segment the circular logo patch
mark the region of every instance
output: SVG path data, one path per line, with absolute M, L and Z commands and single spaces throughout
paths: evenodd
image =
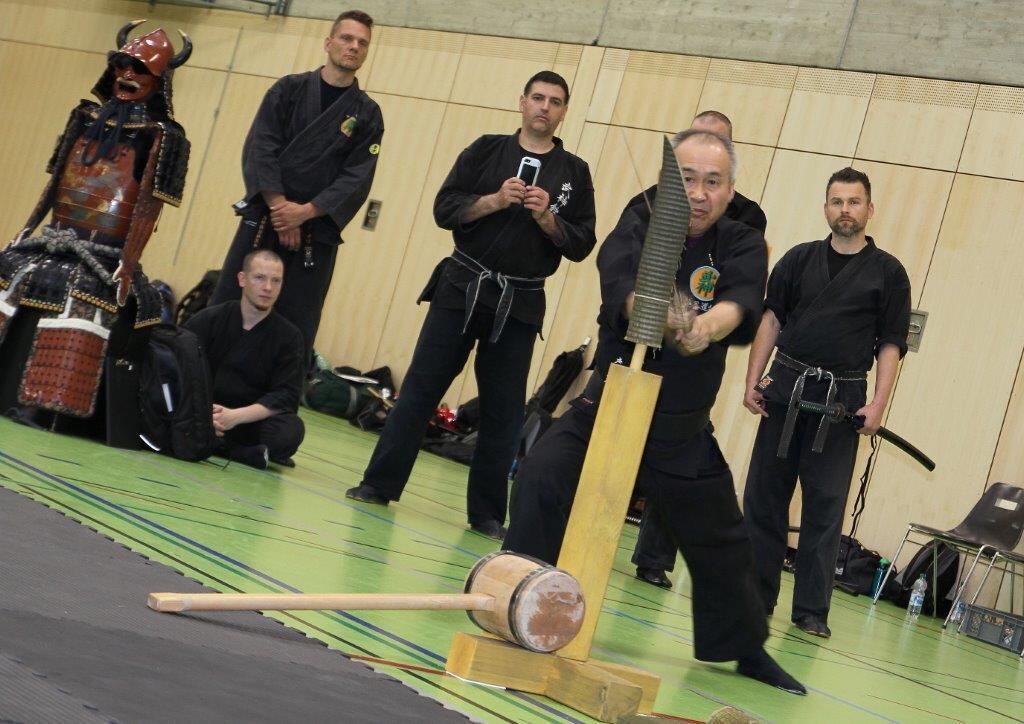
M 689 283 L 691 293 L 698 301 L 707 302 L 713 301 L 716 284 L 720 275 L 717 269 L 709 265 L 705 265 L 697 268 L 691 273 Z
M 369 147 L 369 153 L 372 155 L 378 155 L 380 151 L 380 145 L 375 143 Z

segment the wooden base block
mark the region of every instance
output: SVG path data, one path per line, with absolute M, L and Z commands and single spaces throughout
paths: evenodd
M 616 722 L 637 713 L 643 692 L 640 687 L 587 662 L 580 662 L 555 655 L 554 661 L 545 694 L 552 699 L 604 722 Z
M 456 676 L 481 683 L 496 685 L 531 693 L 544 694 L 554 655 L 532 652 L 516 645 L 499 639 L 458 632 L 454 636 L 446 665 L 446 671 Z
M 660 676 L 649 671 L 630 666 L 593 659 L 589 659 L 587 663 L 603 670 L 610 674 L 626 680 L 642 689 L 642 694 L 638 709 L 639 714 L 650 714 L 653 710 L 661 681 Z
M 579 662 L 554 654 L 534 653 L 502 640 L 459 632 L 455 635 L 446 666 L 449 673 L 468 680 L 543 695 L 601 721 L 616 722 L 640 712 L 651 712 L 661 679 L 655 674 L 631 667 L 591 660 Z

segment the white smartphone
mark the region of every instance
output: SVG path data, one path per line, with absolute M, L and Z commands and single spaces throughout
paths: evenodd
M 536 186 L 537 180 L 541 166 L 541 161 L 535 157 L 524 156 L 521 160 L 517 174 L 517 177 L 522 180 L 529 186 Z

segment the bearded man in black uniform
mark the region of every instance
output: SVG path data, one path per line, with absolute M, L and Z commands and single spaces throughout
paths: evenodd
M 677 135 L 673 142 L 692 209 L 688 236 L 676 281 L 679 292 L 699 313 L 680 312 L 675 304 L 667 316 L 664 349 L 649 351 L 643 368 L 663 378 L 637 480 L 691 572 L 695 656 L 704 661 L 737 661 L 739 673 L 795 693 L 805 693 L 804 687 L 779 667 L 762 648 L 768 632 L 751 565 L 750 544 L 736 498 L 731 473 L 712 433 L 709 417 L 724 371 L 727 346 L 750 342 L 758 323 L 767 273 L 767 255 L 763 236 L 750 227 L 722 217 L 733 192 L 735 157 L 731 142 L 722 136 L 692 129 Z M 633 304 L 635 282 L 651 212 L 644 206 L 628 206 L 598 255 L 602 300 L 595 371 L 582 395 L 536 444 L 521 464 L 512 493 L 511 523 L 503 547 L 553 563 L 557 562 L 608 368 L 627 360 L 633 345 L 623 340 Z
M 480 399 L 480 427 L 468 479 L 467 508 L 470 527 L 485 535 L 501 539 L 507 510 L 508 478 L 523 422 L 527 380 L 534 342 L 542 326 L 545 309 L 544 278 L 554 274 L 563 258 L 581 262 L 595 245 L 593 185 L 587 163 L 567 151 L 554 134 L 567 109 L 570 89 L 562 76 L 544 70 L 528 80 L 519 103 L 523 126 L 511 135 L 483 135 L 460 154 L 436 198 L 433 212 L 438 226 L 452 231 L 456 249 L 436 267 L 420 299 L 431 303 L 399 395 L 359 486 L 346 491 L 349 498 L 377 504 L 398 500 L 407 482 L 428 422 L 445 391 L 464 366 L 472 349 L 476 346 L 475 369 Z M 526 156 L 540 171 L 524 180 L 516 175 Z
M 869 177 L 850 167 L 834 173 L 826 185 L 825 216 L 832 232 L 826 239 L 796 245 L 777 262 L 768 283 L 764 315 L 749 354 L 744 407 L 761 417 L 744 492 L 744 510 L 754 548 L 760 590 L 769 616 L 776 604 L 787 541 L 789 507 L 798 477 L 801 483 L 802 505 L 791 621 L 805 632 L 828 639 L 831 633 L 827 621 L 844 513 L 860 435 L 877 433 L 895 380 L 900 358 L 906 353 L 910 306 L 910 282 L 904 267 L 894 256 L 878 248 L 864 229 L 874 212 Z M 823 417 L 795 409 L 800 398 L 815 402 L 838 401 L 864 418 L 863 426 L 830 425 Z M 866 375 L 877 357 L 877 374 L 872 402 L 866 404 Z M 763 373 L 774 348 L 778 347 L 769 373 Z
M 280 254 L 285 266 L 283 291 L 275 309 L 299 328 L 304 338 L 306 358 L 309 362 L 333 272 L 341 233 L 367 198 L 374 177 L 384 126 L 379 105 L 360 89 L 355 74 L 367 57 L 373 21 L 368 14 L 354 10 L 340 14 L 325 41 L 326 63 L 320 69 L 282 77 L 267 91 L 244 143 L 242 162 L 246 196 L 234 206 L 242 221 L 225 259 L 211 305 L 240 297 L 236 278 L 246 254 L 256 248 L 270 248 Z

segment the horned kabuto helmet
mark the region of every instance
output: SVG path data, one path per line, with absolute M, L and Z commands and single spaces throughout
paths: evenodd
M 128 41 L 128 34 L 146 20 L 142 19 L 128 22 L 119 31 L 116 38 L 118 50 L 109 52 L 107 69 L 92 91 L 104 104 L 115 95 L 115 68 L 126 63 L 138 64 L 157 80 L 155 92 L 145 101 L 154 119 L 169 119 L 173 117 L 171 98 L 171 81 L 174 69 L 184 64 L 191 55 L 193 47 L 190 38 L 183 32 L 179 30 L 182 40 L 182 49 L 176 53 L 165 31 L 161 28 Z
M 162 77 L 168 67 L 173 70 L 186 62 L 191 55 L 192 45 L 190 38 L 183 32 L 179 30 L 183 43 L 182 51 L 175 55 L 169 39 L 163 29 L 159 28 L 128 43 L 127 38 L 129 32 L 146 20 L 136 20 L 128 23 L 122 27 L 117 36 L 118 50 L 111 55 L 110 60 L 120 53 L 141 61 L 153 76 Z

